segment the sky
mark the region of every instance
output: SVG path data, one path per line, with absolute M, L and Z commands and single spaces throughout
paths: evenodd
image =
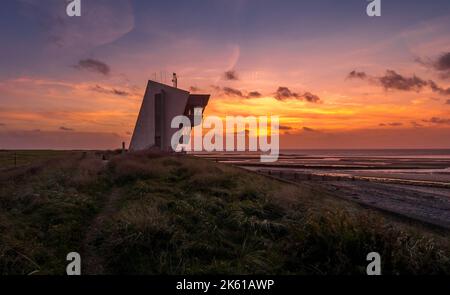
M 82 17 L 67 17 L 65 0 L 3 0 L 0 9 L 0 149 L 100 149 L 119 148 L 123 140 L 129 143 L 148 79 L 170 84 L 172 72 L 178 73 L 178 87 L 194 92 L 212 94 L 205 114 L 223 117 L 233 115 L 280 116 L 281 128 L 280 148 L 450 148 L 450 0 L 381 0 L 381 17 L 369 17 L 366 13 L 367 0 L 182 0 L 163 1 L 121 0 L 82 0 Z

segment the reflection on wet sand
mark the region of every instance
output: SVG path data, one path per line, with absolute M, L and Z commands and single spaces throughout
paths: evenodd
M 374 150 L 370 151 L 298 151 L 281 153 L 278 162 L 265 164 L 259 162 L 259 155 L 250 153 L 240 153 L 204 154 L 196 155 L 220 162 L 227 163 L 270 176 L 293 182 L 308 183 L 325 190 L 336 196 L 357 202 L 372 207 L 450 229 L 450 150 Z

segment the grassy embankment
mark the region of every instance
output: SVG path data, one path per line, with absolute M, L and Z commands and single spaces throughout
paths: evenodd
M 123 274 L 365 274 L 367 253 L 375 251 L 381 253 L 383 274 L 450 273 L 450 241 L 442 234 L 430 232 L 423 228 L 399 223 L 389 217 L 319 193 L 306 186 L 294 186 L 228 166 L 188 157 L 161 156 L 144 153 L 112 156 L 107 164 L 92 153 L 65 153 L 63 157 L 0 172 L 0 274 L 65 274 L 66 253 L 76 251 L 81 253 L 83 261 L 94 261 L 100 265 L 104 273 Z M 93 271 L 92 265 L 84 265 L 85 273 Z
M 13 151 L 9 150 L 0 150 L 0 170 L 6 168 L 18 167 L 31 164 L 37 160 L 42 161 L 42 160 L 54 158 L 55 156 L 62 155 L 68 152 L 63 151 L 51 150 L 17 150 Z

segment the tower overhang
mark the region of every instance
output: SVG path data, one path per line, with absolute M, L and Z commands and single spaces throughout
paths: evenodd
M 135 151 L 153 148 L 159 149 L 163 151 L 172 151 L 171 140 L 173 134 L 179 130 L 171 128 L 171 122 L 174 117 L 183 115 L 189 118 L 192 126 L 202 120 L 195 120 L 195 109 L 202 109 L 201 115 L 210 100 L 210 95 L 206 94 L 191 94 L 187 91 L 173 87 L 154 81 L 148 81 L 147 86 L 139 113 L 130 144 L 130 150 Z

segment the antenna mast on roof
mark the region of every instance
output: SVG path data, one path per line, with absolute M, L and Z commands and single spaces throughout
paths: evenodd
M 177 74 L 175 73 L 173 73 L 173 79 L 172 80 L 174 89 L 175 88 L 177 88 Z

